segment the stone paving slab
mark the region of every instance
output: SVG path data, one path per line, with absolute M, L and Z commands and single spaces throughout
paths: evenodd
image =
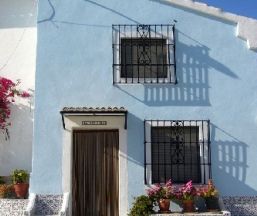
M 0 199 L 0 216 L 22 216 L 24 215 L 23 212 L 26 208 L 28 204 L 29 200 L 27 199 Z
M 3 216 L 23 216 L 23 214 L 24 216 L 23 211 L 10 211 L 0 210 L 0 215 Z
M 231 216 L 230 212 L 225 211 L 223 212 L 204 212 L 200 213 L 196 212 L 192 213 L 175 213 L 161 214 L 159 213 L 150 215 L 153 216 Z

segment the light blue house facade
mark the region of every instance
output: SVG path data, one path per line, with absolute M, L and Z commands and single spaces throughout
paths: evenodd
M 113 175 L 98 184 L 117 184 L 116 189 L 119 215 L 125 216 L 134 197 L 145 193 L 146 186 L 152 183 L 162 182 L 171 177 L 178 183 L 191 178 L 200 184 L 206 183 L 208 178 L 212 178 L 223 196 L 257 196 L 256 170 L 257 134 L 257 61 L 255 37 L 251 33 L 251 27 L 245 30 L 246 26 L 255 27 L 255 21 L 229 14 L 223 14 L 214 9 L 188 1 L 181 3 L 177 1 L 119 0 L 73 0 L 49 1 L 39 1 L 38 12 L 38 35 L 35 104 L 35 116 L 32 171 L 30 192 L 41 194 L 61 194 L 67 191 L 74 195 L 74 175 L 78 178 L 87 174 L 76 173 L 74 162 L 76 157 L 87 158 L 76 153 L 75 143 L 88 132 L 95 133 L 107 131 L 109 139 L 116 139 L 117 160 L 116 168 L 109 172 Z M 98 166 L 99 160 L 92 156 L 91 160 L 97 160 L 90 166 Z M 182 136 L 177 135 L 182 128 Z M 116 132 L 110 136 L 110 131 Z

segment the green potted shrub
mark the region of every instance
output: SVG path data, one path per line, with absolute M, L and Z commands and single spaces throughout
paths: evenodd
M 137 197 L 133 203 L 133 205 L 128 216 L 148 216 L 152 214 L 153 212 L 153 202 L 148 196 L 142 195 L 138 197 Z
M 29 185 L 28 183 L 29 175 L 27 171 L 25 170 L 20 170 L 16 169 L 12 172 L 11 176 L 15 193 L 18 198 L 25 198 L 28 192 Z

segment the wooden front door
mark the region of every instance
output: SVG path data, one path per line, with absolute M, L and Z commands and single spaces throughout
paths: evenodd
M 72 187 L 72 216 L 119 216 L 119 139 L 119 135 L 118 130 L 112 130 L 104 131 L 98 130 L 100 131 L 74 131 L 73 136 L 73 152 Z

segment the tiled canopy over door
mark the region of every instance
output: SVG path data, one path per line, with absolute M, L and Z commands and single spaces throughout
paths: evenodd
M 107 131 L 103 131 L 75 131 L 73 135 L 73 171 L 72 175 L 73 181 L 72 185 L 73 215 L 76 216 L 119 216 L 119 167 L 119 159 L 118 155 L 119 151 L 119 139 L 118 130 Z

